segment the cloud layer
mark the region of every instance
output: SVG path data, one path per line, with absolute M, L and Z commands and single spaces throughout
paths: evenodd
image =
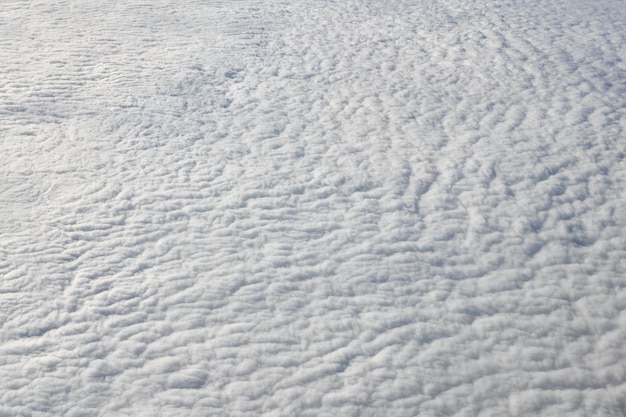
M 0 415 L 21 416 L 261 416 L 623 416 L 626 411 L 626 288 L 625 134 L 626 84 L 625 11 L 615 0 L 578 4 L 443 1 L 237 2 L 170 1 L 58 2 L 8 2 L 0 11 L 0 137 L 3 153 L 0 194 Z

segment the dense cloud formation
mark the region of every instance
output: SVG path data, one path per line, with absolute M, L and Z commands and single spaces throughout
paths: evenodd
M 621 1 L 367 1 L 96 1 L 10 0 L 0 7 L 0 335 L 0 416 L 565 416 L 624 416 L 626 412 L 626 162 L 626 11 Z

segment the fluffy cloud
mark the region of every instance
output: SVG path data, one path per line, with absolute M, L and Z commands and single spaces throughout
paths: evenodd
M 621 417 L 626 410 L 625 331 L 626 294 L 622 278 L 626 270 L 624 137 L 624 13 L 618 2 L 604 1 L 564 9 L 543 0 L 532 4 L 430 2 L 213 2 L 160 0 L 147 5 L 129 0 L 108 4 L 88 1 L 73 5 L 41 1 L 7 4 L 1 9 L 0 109 L 4 167 L 0 172 L 0 415 L 135 416 L 147 415 L 318 416 L 581 415 Z

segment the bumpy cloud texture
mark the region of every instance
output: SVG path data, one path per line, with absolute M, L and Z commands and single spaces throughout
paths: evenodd
M 0 10 L 0 276 L 0 416 L 134 416 L 623 416 L 626 412 L 626 162 L 626 12 L 621 2 L 394 1 L 150 1 L 112 1 L 5 1 Z

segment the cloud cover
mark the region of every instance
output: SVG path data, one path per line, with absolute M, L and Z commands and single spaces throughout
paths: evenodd
M 407 1 L 283 2 L 122 1 L 110 2 L 7 1 L 0 12 L 0 131 L 4 162 L 0 174 L 0 415 L 134 416 L 149 415 L 538 416 L 621 416 L 625 414 L 626 236 L 624 140 L 626 97 L 625 13 L 619 2 L 438 2 Z

